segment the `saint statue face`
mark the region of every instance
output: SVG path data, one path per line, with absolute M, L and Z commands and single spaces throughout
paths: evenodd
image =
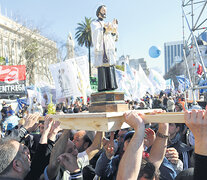
M 103 19 L 107 17 L 106 16 L 107 10 L 105 6 L 101 6 L 103 7 L 101 8 L 99 13 L 99 17 Z

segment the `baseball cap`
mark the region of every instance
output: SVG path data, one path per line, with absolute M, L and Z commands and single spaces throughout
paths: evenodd
M 129 139 L 131 139 L 134 134 L 135 131 L 130 131 L 126 133 L 124 138 L 124 142 Z
M 16 113 L 14 111 L 10 109 L 11 110 L 7 111 L 7 114 L 11 114 L 12 115 Z

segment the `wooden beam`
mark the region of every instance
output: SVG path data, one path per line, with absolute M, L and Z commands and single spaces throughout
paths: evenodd
M 124 122 L 124 118 L 123 116 L 124 112 L 105 112 L 103 113 L 78 113 L 70 114 L 56 115 L 52 115 L 53 118 L 61 122 L 61 128 L 66 129 L 86 130 L 97 131 L 103 131 L 107 132 L 110 131 L 114 131 L 125 128 L 130 127 Z M 137 113 L 146 113 L 146 114 L 144 119 L 145 123 L 164 123 L 162 122 L 171 123 L 184 123 L 184 113 L 162 113 L 153 115 L 147 114 L 154 111 L 155 110 L 153 110 L 136 110 Z

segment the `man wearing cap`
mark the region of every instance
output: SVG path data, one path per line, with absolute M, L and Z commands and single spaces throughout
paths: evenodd
M 117 30 L 118 22 L 115 18 L 112 23 L 105 23 L 104 20 L 106 17 L 106 5 L 101 5 L 103 6 L 99 6 L 96 12 L 97 20 L 92 22 L 91 25 L 91 29 L 92 41 L 94 48 L 94 56 L 95 62 L 94 64 L 97 69 L 98 67 L 98 91 L 103 91 L 118 89 L 115 75 L 115 66 L 114 68 L 116 61 L 115 42 L 117 39 Z
M 11 139 L 9 140 L 1 140 L 0 145 L 0 179 L 3 180 L 20 180 L 24 179 L 30 170 L 31 161 L 30 160 L 30 155 L 29 151 L 27 147 L 21 144 L 17 141 Z
M 14 111 L 11 109 L 8 111 L 7 112 L 7 117 L 4 122 L 3 125 L 3 129 L 4 127 L 5 131 L 11 130 L 16 126 L 18 125 L 20 119 L 16 116 Z

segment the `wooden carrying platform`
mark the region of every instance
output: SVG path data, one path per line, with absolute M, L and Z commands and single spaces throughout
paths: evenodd
M 59 120 L 61 123 L 61 128 L 66 129 L 84 130 L 99 131 L 106 131 L 104 132 L 119 130 L 119 129 L 129 127 L 124 121 L 124 117 L 123 116 L 124 112 L 105 112 L 101 113 L 80 113 L 74 114 L 56 115 L 52 115 L 52 116 L 55 120 Z M 144 119 L 145 123 L 164 123 L 162 122 L 171 123 L 184 123 L 184 113 L 160 113 L 162 114 L 158 114 L 152 115 L 146 114 Z M 155 110 L 136 110 L 137 113 L 148 113 L 153 111 Z

